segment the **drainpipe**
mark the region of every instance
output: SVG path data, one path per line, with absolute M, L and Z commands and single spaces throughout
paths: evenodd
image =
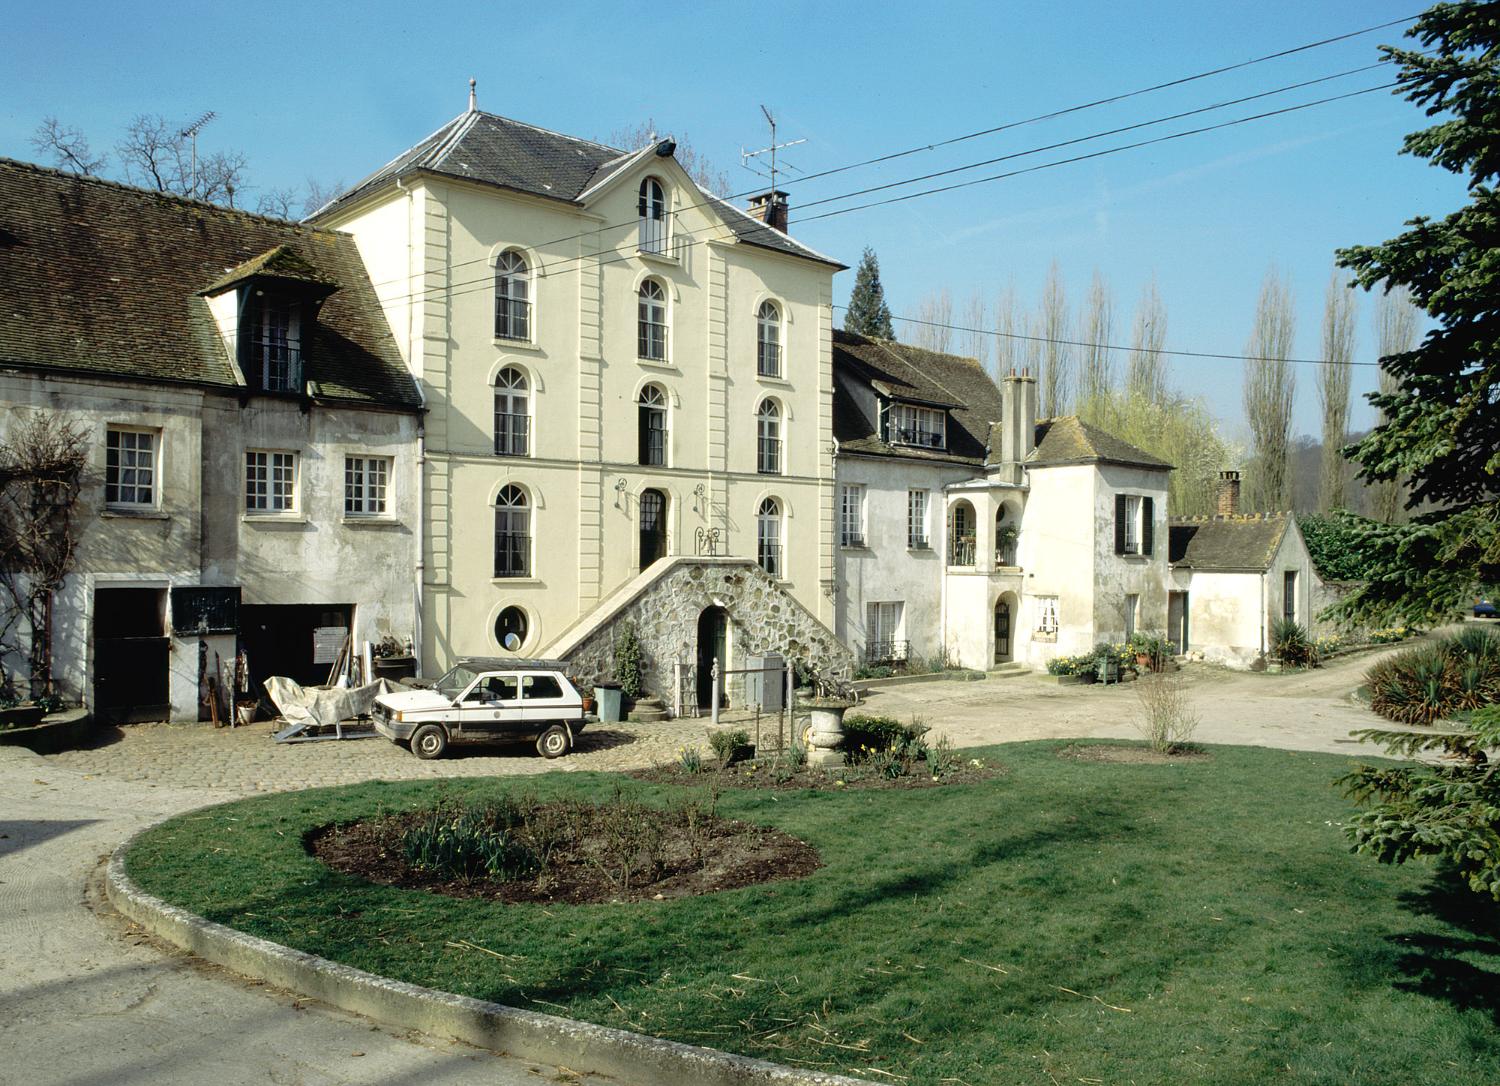
M 416 464 L 417 486 L 417 515 L 415 533 L 414 607 L 413 630 L 413 647 L 418 677 L 424 675 L 423 646 L 423 632 L 425 561 L 425 466 L 426 462 L 425 421 L 419 421 L 417 432 L 417 451 Z
M 1267 595 L 1266 581 L 1268 574 L 1263 572 L 1260 578 L 1260 603 L 1258 625 L 1259 625 L 1260 655 L 1264 658 L 1267 649 L 1266 632 L 1269 616 L 1266 609 Z

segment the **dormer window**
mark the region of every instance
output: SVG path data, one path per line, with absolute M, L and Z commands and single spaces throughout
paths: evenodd
M 946 448 L 946 416 L 944 411 L 938 409 L 894 402 L 888 408 L 886 414 L 886 440 L 891 444 L 911 445 L 923 448 L 942 449 Z
M 275 393 L 300 393 L 302 389 L 302 365 L 299 306 L 285 299 L 279 299 L 257 291 L 250 301 L 242 331 L 241 365 L 248 385 L 252 390 Z
M 656 178 L 646 177 L 640 184 L 638 200 L 638 212 L 640 231 L 638 247 L 641 252 L 659 255 L 668 255 L 668 239 L 665 192 L 661 183 Z

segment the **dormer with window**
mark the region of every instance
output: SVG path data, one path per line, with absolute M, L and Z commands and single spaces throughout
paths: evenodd
M 892 445 L 902 445 L 935 450 L 945 450 L 947 446 L 947 414 L 944 409 L 913 403 L 892 401 L 882 404 L 882 419 L 885 441 Z
M 338 288 L 288 246 L 282 245 L 227 271 L 221 279 L 203 292 L 222 338 L 249 392 L 303 396 L 307 384 L 304 370 L 305 348 L 323 302 Z

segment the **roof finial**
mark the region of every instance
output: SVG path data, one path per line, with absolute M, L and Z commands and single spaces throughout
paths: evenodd
M 476 94 L 477 79 L 471 77 L 469 81 L 469 90 L 468 111 L 473 112 L 477 111 Z

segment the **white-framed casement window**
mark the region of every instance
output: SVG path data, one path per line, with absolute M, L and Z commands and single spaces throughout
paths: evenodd
M 389 513 L 388 492 L 392 459 L 384 457 L 347 456 L 345 460 L 345 486 L 344 511 L 346 516 L 356 517 L 385 516 Z
M 844 484 L 841 489 L 840 510 L 840 544 L 846 547 L 865 547 L 864 516 L 864 507 L 865 487 L 861 484 Z
M 496 309 L 495 332 L 496 338 L 528 342 L 531 336 L 531 309 L 529 271 L 524 256 L 515 250 L 508 250 L 501 254 L 496 264 L 496 286 L 495 297 Z
M 1058 632 L 1059 624 L 1058 596 L 1037 596 L 1037 603 L 1038 623 L 1037 628 L 1040 633 L 1054 635 Z
M 648 384 L 641 391 L 638 401 L 638 461 L 641 465 L 654 466 L 666 466 L 668 461 L 667 395 L 658 385 Z
M 300 314 L 293 304 L 271 297 L 261 296 L 254 299 L 247 308 L 247 323 L 245 340 L 242 346 L 242 362 L 248 386 L 261 392 L 298 393 L 303 390 L 300 344 Z
M 655 177 L 644 178 L 639 186 L 638 199 L 639 237 L 638 248 L 641 252 L 665 256 L 668 251 L 668 222 L 666 214 L 666 199 L 664 187 Z
M 761 474 L 782 474 L 781 414 L 777 404 L 774 400 L 766 399 L 757 410 L 757 471 Z
M 109 508 L 139 510 L 156 508 L 159 496 L 157 483 L 159 432 L 154 430 L 112 426 L 107 429 L 106 450 L 105 502 Z
M 907 642 L 904 635 L 904 601 L 867 602 L 865 654 L 866 662 L 870 664 L 886 664 L 904 661 L 908 659 Z
M 1139 607 L 1139 594 L 1125 594 L 1124 602 L 1125 638 L 1127 642 L 1134 636 L 1137 626 Z
M 945 412 L 937 409 L 893 402 L 887 410 L 887 441 L 893 444 L 913 445 L 926 448 L 941 449 L 946 447 L 945 432 Z
M 759 376 L 778 378 L 782 376 L 782 323 L 780 310 L 774 302 L 764 301 L 758 309 L 756 318 L 757 330 L 757 372 Z
M 495 454 L 503 456 L 527 456 L 529 449 L 529 389 L 526 374 L 514 367 L 504 367 L 496 377 L 494 403 L 494 430 Z
M 245 495 L 245 509 L 248 514 L 265 514 L 292 513 L 297 512 L 298 454 L 290 451 L 252 450 L 246 452 Z
M 780 579 L 783 575 L 782 560 L 782 512 L 780 503 L 775 497 L 766 497 L 757 508 L 757 553 L 758 563 L 771 577 Z
M 929 492 L 924 489 L 916 489 L 908 491 L 908 549 L 921 550 L 929 549 L 928 518 Z
M 527 495 L 519 486 L 508 484 L 500 490 L 495 507 L 495 551 L 494 578 L 525 577 L 530 576 L 531 526 L 531 510 Z
M 1115 500 L 1115 554 L 1150 556 L 1153 552 L 1154 538 L 1153 526 L 1154 501 L 1151 497 L 1118 493 Z
M 664 287 L 655 280 L 647 279 L 640 285 L 638 303 L 638 358 L 649 361 L 664 362 L 667 357 L 667 302 Z

